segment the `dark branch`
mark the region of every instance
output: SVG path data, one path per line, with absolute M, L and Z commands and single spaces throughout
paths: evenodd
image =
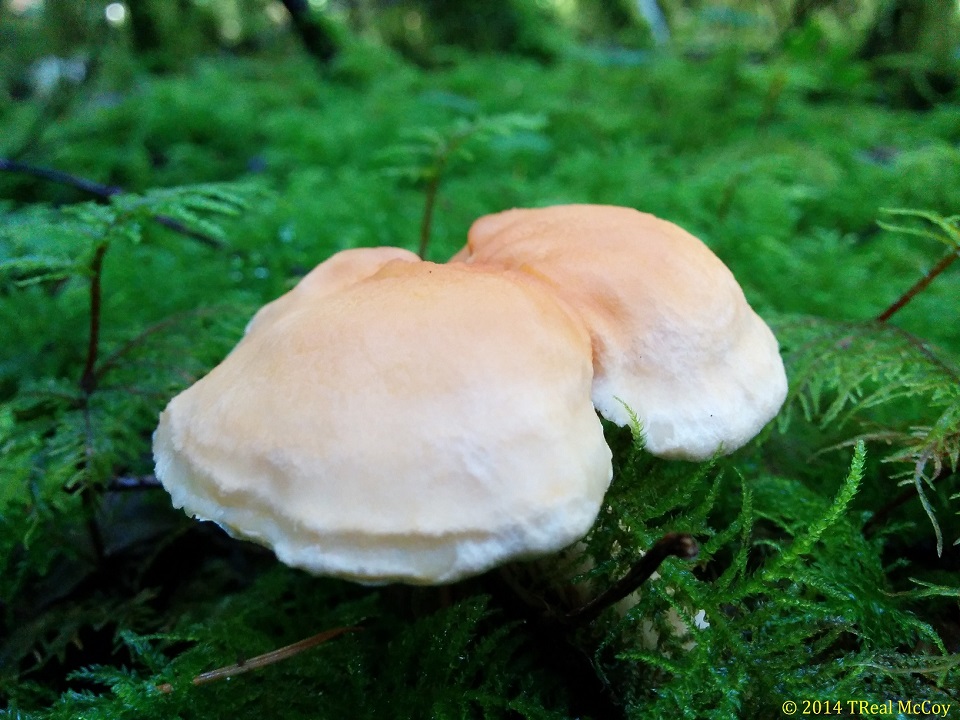
M 91 264 L 90 293 L 90 315 L 88 345 L 84 369 L 80 381 L 80 386 L 85 395 L 90 396 L 96 388 L 98 376 L 96 365 L 98 357 L 101 315 L 102 273 L 103 261 L 108 245 L 105 241 L 96 248 Z
M 124 192 L 121 187 L 104 185 L 58 170 L 30 165 L 14 160 L 0 158 L 0 171 L 19 173 L 28 175 L 59 184 L 69 186 L 103 200 Z
M 144 342 L 152 335 L 184 320 L 189 317 L 202 317 L 216 312 L 216 308 L 199 308 L 170 316 L 148 327 L 116 349 L 106 358 L 100 364 L 96 371 L 97 380 L 102 379 L 118 362 L 126 354 Z
M 567 614 L 563 620 L 568 624 L 580 624 L 587 623 L 597 618 L 604 610 L 633 592 L 648 580 L 666 558 L 672 556 L 687 560 L 695 559 L 699 552 L 699 547 L 695 539 L 690 534 L 669 533 L 656 542 L 634 567 L 619 581 L 583 606 Z
M 960 254 L 960 250 L 954 248 L 946 255 L 932 268 L 899 298 L 876 318 L 876 322 L 885 322 L 906 305 L 917 295 L 925 289 L 931 282 L 954 262 Z

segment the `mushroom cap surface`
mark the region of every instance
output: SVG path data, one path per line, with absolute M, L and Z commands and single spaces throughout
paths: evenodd
M 450 261 L 519 271 L 544 284 L 583 319 L 591 335 L 595 370 L 592 392 L 594 404 L 604 417 L 622 426 L 630 423 L 629 407 L 643 425 L 648 451 L 661 457 L 700 460 L 720 452 L 732 452 L 747 442 L 776 414 L 785 399 L 787 383 L 775 336 L 748 304 L 740 287 L 727 267 L 699 240 L 676 225 L 629 208 L 595 205 L 567 205 L 536 209 L 515 209 L 479 218 L 469 230 L 467 246 Z
M 414 263 L 420 262 L 419 256 L 409 250 L 393 247 L 373 247 L 348 249 L 340 251 L 315 267 L 300 279 L 295 287 L 259 310 L 248 324 L 245 332 L 249 333 L 255 323 L 262 324 L 271 323 L 288 312 L 293 307 L 301 303 L 318 301 L 324 296 L 344 290 L 357 282 L 375 274 L 386 264 L 392 260 Z
M 450 582 L 508 561 L 557 551 L 582 537 L 593 523 L 612 475 L 610 452 L 589 396 L 592 377 L 589 337 L 581 322 L 535 284 L 494 272 L 422 262 L 374 248 L 366 257 L 336 255 L 307 276 L 298 287 L 257 312 L 242 340 L 218 367 L 172 400 L 162 414 L 153 440 L 157 474 L 178 508 L 221 525 L 231 533 L 271 547 L 284 563 L 314 572 L 368 583 L 403 582 L 423 585 Z M 342 268 L 358 269 L 353 282 L 342 281 Z

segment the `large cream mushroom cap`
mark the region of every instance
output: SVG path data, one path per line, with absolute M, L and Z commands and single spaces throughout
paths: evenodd
M 287 293 L 260 309 L 248 325 L 245 331 L 249 333 L 255 323 L 262 324 L 270 323 L 289 312 L 291 308 L 306 302 L 315 302 L 327 295 L 341 291 L 361 280 L 372 276 L 391 260 L 416 263 L 421 261 L 418 255 L 408 250 L 394 247 L 373 247 L 348 249 L 340 251 L 318 265 L 308 273 Z
M 775 336 L 748 304 L 740 287 L 726 266 L 699 240 L 676 225 L 628 208 L 593 205 L 569 205 L 535 209 L 515 209 L 479 218 L 469 230 L 467 246 L 450 261 L 519 271 L 540 281 L 583 318 L 592 337 L 595 373 L 592 395 L 600 414 L 621 426 L 631 421 L 627 407 L 639 417 L 646 435 L 647 450 L 662 457 L 698 460 L 719 452 L 732 452 L 753 438 L 781 407 L 788 387 Z
M 591 527 L 611 478 L 611 456 L 590 399 L 592 372 L 589 336 L 580 322 L 543 290 L 520 276 L 417 261 L 380 249 L 335 256 L 308 275 L 297 288 L 262 309 L 249 324 L 247 334 L 219 366 L 175 398 L 163 412 L 153 441 L 157 473 L 178 508 L 221 525 L 233 534 L 270 546 L 284 563 L 318 573 L 371 583 L 398 581 L 419 584 L 448 583 L 509 560 L 554 552 L 580 539 Z

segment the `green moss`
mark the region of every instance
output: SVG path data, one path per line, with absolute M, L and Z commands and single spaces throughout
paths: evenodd
M 427 73 L 374 46 L 357 45 L 324 77 L 304 59 L 204 58 L 180 75 L 130 77 L 130 66 L 110 57 L 102 82 L 120 95 L 81 94 L 62 121 L 48 126 L 30 160 L 133 190 L 104 205 L 51 206 L 80 198 L 75 190 L 13 176 L 0 177 L 8 204 L 0 224 L 0 684 L 10 717 L 610 717 L 772 717 L 786 700 L 904 698 L 958 702 L 957 585 L 957 359 L 960 355 L 958 267 L 950 267 L 886 326 L 869 322 L 943 257 L 943 244 L 876 224 L 925 221 L 883 214 L 884 207 L 919 208 L 949 218 L 960 206 L 957 108 L 948 104 L 921 115 L 885 107 L 855 62 L 786 56 L 760 61 L 731 50 L 698 60 L 656 55 L 636 66 L 602 67 L 583 57 L 559 58 L 548 68 L 526 59 L 486 56 Z M 791 379 L 791 397 L 778 422 L 747 449 L 704 466 L 656 461 L 643 453 L 641 436 L 609 428 L 618 474 L 579 562 L 548 561 L 514 570 L 537 609 L 525 607 L 495 574 L 439 594 L 360 588 L 283 569 L 269 555 L 174 513 L 162 492 L 118 487 L 151 474 L 150 435 L 163 404 L 227 353 L 255 309 L 338 249 L 385 244 L 417 248 L 428 180 L 440 173 L 430 253 L 441 260 L 460 248 L 473 218 L 509 207 L 580 201 L 631 205 L 675 221 L 704 239 L 734 271 L 750 300 L 779 333 Z M 656 539 L 667 532 L 691 532 L 703 548 L 696 563 L 669 560 L 633 602 L 573 631 L 539 609 L 565 610 L 620 578 Z M 195 687 L 191 678 L 334 627 L 363 627 L 267 669 Z M 101 332 L 96 386 L 84 386 L 94 257 L 103 246 Z M 36 115 L 19 105 L 8 115 L 10 138 L 26 137 Z M 216 242 L 200 241 L 155 223 L 159 213 Z M 465 127 L 470 137 L 439 171 L 438 158 Z M 681 618 L 690 632 L 676 636 L 669 618 Z M 931 516 L 944 540 L 940 558 Z

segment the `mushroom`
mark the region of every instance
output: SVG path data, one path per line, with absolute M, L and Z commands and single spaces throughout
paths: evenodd
M 479 219 L 470 230 L 467 246 L 445 266 L 421 261 L 413 253 L 392 247 L 339 252 L 307 275 L 293 290 L 258 311 L 235 350 L 205 377 L 173 399 L 162 414 L 153 440 L 157 474 L 178 507 L 273 549 L 282 562 L 317 573 L 371 583 L 448 583 L 512 560 L 556 552 L 580 539 L 593 524 L 612 476 L 611 455 L 594 409 L 617 424 L 628 424 L 634 411 L 643 423 L 650 452 L 666 457 L 701 459 L 736 449 L 754 436 L 782 405 L 787 385 L 775 338 L 749 305 L 728 269 L 698 240 L 673 224 L 624 208 L 578 205 L 532 210 L 512 210 Z
M 648 451 L 661 457 L 700 460 L 719 452 L 730 453 L 749 441 L 776 414 L 785 399 L 787 382 L 776 339 L 761 318 L 751 309 L 731 272 L 699 239 L 673 224 L 629 208 L 594 205 L 568 205 L 536 209 L 515 209 L 479 218 L 469 230 L 467 246 L 452 258 L 450 263 L 517 271 L 546 287 L 583 319 L 591 336 L 594 364 L 592 399 L 601 415 L 621 426 L 630 423 L 632 411 L 641 421 Z
M 168 403 L 154 436 L 155 471 L 178 508 L 221 525 L 230 533 L 271 547 L 282 562 L 314 572 L 374 584 L 397 581 L 415 584 L 448 583 L 511 560 L 552 553 L 580 539 L 592 526 L 612 476 L 611 455 L 590 399 L 592 371 L 590 337 L 579 319 L 523 273 L 422 262 L 402 249 L 378 248 L 341 252 L 313 270 L 293 290 L 261 309 L 249 324 L 245 336 L 220 365 Z

